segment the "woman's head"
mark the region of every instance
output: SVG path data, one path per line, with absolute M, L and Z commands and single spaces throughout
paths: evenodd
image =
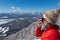
M 43 18 L 45 18 L 48 23 L 53 23 L 51 22 L 56 23 L 57 21 L 59 16 L 59 12 L 55 11 L 57 10 L 52 11 L 54 10 L 50 11 L 47 11 L 47 12 L 43 14 Z

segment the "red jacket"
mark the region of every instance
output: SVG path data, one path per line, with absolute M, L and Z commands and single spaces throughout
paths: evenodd
M 49 24 L 46 30 L 40 30 L 42 29 L 37 27 L 35 35 L 37 37 L 41 37 L 42 40 L 60 40 L 59 32 L 58 29 L 59 29 L 57 25 L 53 26 L 52 26 Z

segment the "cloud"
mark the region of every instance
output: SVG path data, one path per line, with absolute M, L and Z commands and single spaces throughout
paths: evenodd
M 10 6 L 11 7 L 7 10 L 3 10 L 5 11 L 0 10 L 0 13 L 13 13 L 17 12 L 15 13 L 19 12 L 23 12 L 20 7 Z
M 19 12 L 21 12 L 23 11 L 19 8 L 17 8 L 15 9 Z
M 10 7 L 13 9 L 16 7 L 12 6 Z
M 57 0 L 57 4 L 60 5 L 60 0 Z
M 60 5 L 60 2 L 58 2 L 58 5 Z
M 11 12 L 15 13 L 16 12 L 22 12 L 20 8 L 19 7 L 11 6 Z
M 10 12 L 14 13 L 15 11 L 16 13 L 16 9 L 15 6 L 11 6 Z
M 60 2 L 56 3 L 59 5 L 60 5 Z
M 9 9 L 4 11 L 4 13 L 19 13 L 23 12 L 19 7 L 11 6 Z M 0 11 L 0 13 L 1 13 L 1 12 Z

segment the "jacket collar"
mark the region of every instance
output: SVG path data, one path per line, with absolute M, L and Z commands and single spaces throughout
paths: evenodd
M 59 27 L 57 25 L 53 25 L 53 26 L 49 24 L 48 23 L 46 30 L 46 31 L 52 29 L 59 30 Z

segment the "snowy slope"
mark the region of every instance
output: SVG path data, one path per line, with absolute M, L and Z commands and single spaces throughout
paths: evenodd
M 0 19 L 0 25 L 3 24 L 13 21 L 15 19 Z

